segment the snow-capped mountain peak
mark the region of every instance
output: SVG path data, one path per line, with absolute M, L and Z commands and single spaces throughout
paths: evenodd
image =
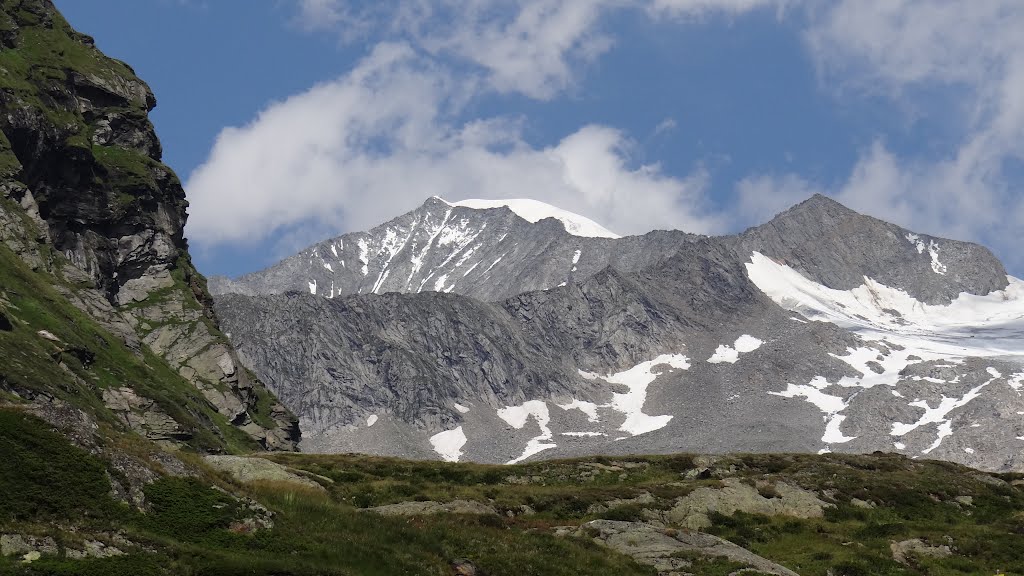
M 621 237 L 595 222 L 585 217 L 537 200 L 529 199 L 467 199 L 456 202 L 445 201 L 448 205 L 476 209 L 490 209 L 506 207 L 519 216 L 531 223 L 535 223 L 546 218 L 555 218 L 561 222 L 569 234 L 582 237 L 613 238 Z

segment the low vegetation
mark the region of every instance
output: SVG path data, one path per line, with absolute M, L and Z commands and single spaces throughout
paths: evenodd
M 267 457 L 318 480 L 327 492 L 280 482 L 241 485 L 225 474 L 204 471 L 196 478 L 162 478 L 145 488 L 145 511 L 111 499 L 104 463 L 20 409 L 0 409 L 0 492 L 0 532 L 52 537 L 61 551 L 26 564 L 17 556 L 0 559 L 0 574 L 57 575 L 86 574 L 295 574 L 451 576 L 460 561 L 470 561 L 480 575 L 648 575 L 658 572 L 583 537 L 561 536 L 593 519 L 662 522 L 677 500 L 700 487 L 719 488 L 727 477 L 755 485 L 781 481 L 813 491 L 831 505 L 821 518 L 712 513 L 709 531 L 803 575 L 907 574 L 912 575 L 1024 574 L 1024 476 L 990 475 L 946 463 L 912 461 L 895 455 L 738 456 L 713 459 L 689 456 L 584 459 L 509 466 L 416 462 L 354 455 L 332 456 L 277 454 Z M 376 505 L 423 501 L 473 500 L 494 507 L 495 514 L 446 514 L 386 517 L 362 509 Z M 730 575 L 745 566 L 725 559 L 680 552 L 675 556 L 690 562 L 689 574 Z M 86 539 L 120 543 L 124 556 L 78 560 L 66 557 Z M 950 549 L 947 557 L 909 554 L 902 564 L 894 559 L 892 544 L 913 539 Z

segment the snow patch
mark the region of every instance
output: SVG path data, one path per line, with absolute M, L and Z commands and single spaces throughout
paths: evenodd
M 757 350 L 764 343 L 761 340 L 749 335 L 744 334 L 737 339 L 734 345 L 736 350 L 741 353 L 748 353 Z
M 930 424 L 938 424 L 937 438 L 933 444 L 921 453 L 927 454 L 940 446 L 945 437 L 952 435 L 952 420 L 947 418 L 948 414 L 954 410 L 965 406 L 980 395 L 982 390 L 999 377 L 994 375 L 991 379 L 970 390 L 962 398 L 948 398 L 944 394 L 936 407 L 930 407 L 927 401 L 919 400 L 910 403 L 909 406 L 925 409 L 924 413 L 915 423 L 893 423 L 890 435 L 895 436 L 902 436 L 922 426 Z M 998 372 L 989 367 L 990 374 Z
M 713 355 L 708 360 L 708 362 L 713 364 L 724 363 L 735 363 L 739 357 L 739 352 L 729 345 L 719 345 Z
M 654 372 L 655 367 L 666 365 L 673 369 L 690 369 L 690 361 L 685 355 L 675 354 L 665 354 L 621 372 L 600 377 L 609 383 L 622 385 L 628 388 L 627 393 L 614 393 L 610 407 L 626 415 L 626 419 L 619 429 L 634 436 L 657 430 L 666 426 L 673 417 L 672 415 L 652 416 L 643 413 L 643 407 L 646 400 L 648 386 L 663 372 Z
M 932 269 L 936 274 L 945 275 L 947 271 L 947 267 L 939 261 L 939 248 L 937 243 L 933 240 L 929 244 L 928 249 L 931 260 L 931 265 Z
M 579 410 L 585 414 L 590 422 L 601 422 L 597 411 L 599 407 L 596 403 L 589 402 L 573 399 L 570 403 L 557 405 L 560 409 L 567 411 L 575 409 Z
M 376 415 L 371 415 L 367 418 L 366 423 L 367 427 L 372 427 L 378 420 L 378 416 Z
M 434 284 L 434 291 L 439 292 L 444 291 L 444 286 L 448 278 L 448 274 L 444 274 L 439 277 Z
M 808 320 L 829 322 L 854 332 L 869 341 L 885 340 L 907 349 L 891 360 L 893 368 L 912 354 L 925 360 L 941 358 L 960 359 L 967 357 L 1024 356 L 1024 281 L 1009 276 L 1007 289 L 981 296 L 964 293 L 948 305 L 931 305 L 920 302 L 902 290 L 889 287 L 865 276 L 863 285 L 851 290 L 834 290 L 810 280 L 788 266 L 777 263 L 758 252 L 753 252 L 751 260 L 746 266 L 749 277 L 762 291 L 783 308 L 800 314 Z
M 458 403 L 454 403 L 454 408 L 460 413 L 464 414 L 469 412 L 470 410 L 469 408 L 465 406 Z
M 572 262 L 574 265 L 578 263 L 580 259 L 582 253 L 581 250 L 576 250 L 573 257 Z
M 783 392 L 768 392 L 772 395 L 789 398 L 803 397 L 807 401 L 813 404 L 824 413 L 826 422 L 825 431 L 821 440 L 827 444 L 838 443 L 845 443 L 857 438 L 845 436 L 841 431 L 841 424 L 846 419 L 845 415 L 840 414 L 849 404 L 841 397 L 829 394 L 821 391 L 832 385 L 823 377 L 817 376 L 808 385 L 796 385 L 789 383 Z
M 737 362 L 741 353 L 748 353 L 758 349 L 764 342 L 752 336 L 744 334 L 739 337 L 732 346 L 728 345 L 719 345 L 712 357 L 708 359 L 708 363 L 733 363 Z
M 545 402 L 533 399 L 519 406 L 510 406 L 496 411 L 499 417 L 515 429 L 522 429 L 531 416 L 540 428 L 541 434 L 531 439 L 521 455 L 517 458 L 511 460 L 506 464 L 515 464 L 547 449 L 556 448 L 557 444 L 549 442 L 553 437 L 552 432 L 548 426 L 550 419 L 548 408 Z
M 607 436 L 607 434 L 600 432 L 563 432 L 559 435 L 574 437 L 600 437 Z
M 463 454 L 462 449 L 467 442 L 467 438 L 461 425 L 455 429 L 442 432 L 431 436 L 429 440 L 435 452 L 439 454 L 445 461 L 452 462 L 458 462 Z
M 846 418 L 846 416 L 836 414 L 827 423 L 825 433 L 821 440 L 827 444 L 840 443 L 845 443 L 853 440 L 857 437 L 850 437 L 843 434 L 840 428 L 842 423 Z
M 316 295 L 317 291 L 317 283 L 315 279 L 308 282 L 309 290 L 312 295 Z

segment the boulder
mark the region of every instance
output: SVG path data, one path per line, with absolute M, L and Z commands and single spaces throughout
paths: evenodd
M 321 492 L 326 492 L 325 488 L 314 480 L 300 475 L 280 464 L 261 458 L 224 455 L 209 455 L 204 457 L 204 461 L 214 469 L 228 473 L 238 481 L 248 483 L 263 481 L 288 483 Z
M 824 509 L 833 505 L 820 500 L 815 493 L 780 481 L 773 485 L 775 494 L 779 497 L 766 498 L 758 490 L 736 478 L 723 479 L 724 488 L 703 487 L 678 500 L 676 504 L 666 515 L 667 522 L 689 529 L 702 529 L 712 526 L 708 515 L 713 512 L 729 515 L 739 512 L 772 516 L 783 515 L 801 518 L 817 518 L 823 516 Z
M 703 556 L 722 558 L 739 563 L 761 572 L 781 576 L 799 576 L 794 572 L 732 543 L 713 535 L 659 528 L 647 523 L 595 520 L 580 527 L 574 535 L 581 537 L 591 537 L 595 542 L 632 557 L 639 563 L 653 566 L 661 573 L 679 572 L 690 566 L 690 562 L 681 557 L 694 552 Z

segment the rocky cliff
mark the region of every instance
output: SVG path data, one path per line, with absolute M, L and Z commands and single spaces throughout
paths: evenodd
M 92 390 L 93 399 L 122 415 L 124 424 L 149 437 L 168 438 L 168 430 L 205 426 L 224 436 L 218 420 L 242 431 L 254 444 L 269 449 L 293 449 L 299 436 L 294 419 L 252 375 L 239 365 L 236 353 L 220 330 L 203 277 L 193 268 L 183 234 L 187 203 L 179 179 L 161 160 L 161 146 L 147 115 L 156 103 L 153 93 L 128 65 L 102 55 L 91 38 L 72 29 L 49 0 L 3 0 L 0 21 L 0 238 L 33 273 L 41 275 L 61 296 L 118 339 L 134 357 L 151 368 L 153 355 L 201 398 L 197 421 L 179 422 L 165 410 L 150 410 L 156 399 L 143 393 L 134 381 L 122 381 L 118 387 Z M 8 384 L 19 395 L 33 395 Z M 174 437 L 195 436 L 183 432 Z

